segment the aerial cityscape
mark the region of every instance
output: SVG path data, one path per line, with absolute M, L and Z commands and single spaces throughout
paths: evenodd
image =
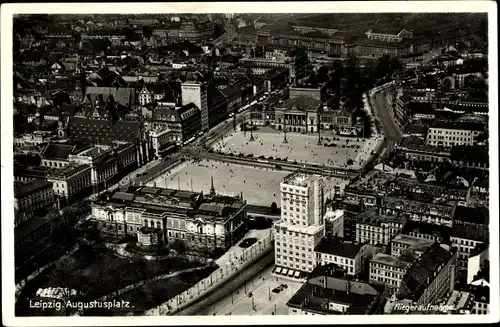
M 6 219 L 14 220 L 15 316 L 94 316 L 389 315 L 403 314 L 464 315 L 490 314 L 489 199 L 489 114 L 488 13 L 288 13 L 272 14 L 213 13 L 207 14 L 34 14 L 13 16 L 13 84 L 14 214 Z

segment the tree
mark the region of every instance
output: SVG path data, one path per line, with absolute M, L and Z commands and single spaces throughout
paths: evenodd
M 278 210 L 277 204 L 276 202 L 272 202 L 270 210 L 271 210 L 271 213 L 276 213 Z
M 71 288 L 75 287 L 77 288 L 79 287 L 78 282 L 75 277 L 78 270 L 75 264 L 70 259 L 66 259 L 59 262 L 54 270 L 50 273 L 50 280 L 53 284 L 52 283 L 51 287 L 60 287 L 63 289 L 62 296 L 64 302 L 71 299 Z
M 327 83 L 330 81 L 330 77 L 328 74 L 328 67 L 326 66 L 321 66 L 318 70 L 317 77 L 318 83 L 322 84 L 323 83 Z

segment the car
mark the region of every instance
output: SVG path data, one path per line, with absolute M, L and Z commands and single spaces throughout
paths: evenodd
M 248 297 L 252 297 L 253 295 L 252 291 L 251 293 L 250 291 L 248 294 Z
M 281 284 L 280 287 L 284 288 L 282 289 L 286 289 L 289 287 L 285 284 Z
M 277 294 L 280 293 L 281 290 L 277 288 L 274 288 L 272 291 L 272 292 Z

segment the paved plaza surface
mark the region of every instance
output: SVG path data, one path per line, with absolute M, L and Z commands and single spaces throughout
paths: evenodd
M 258 168 L 209 160 L 203 160 L 198 163 L 185 163 L 155 179 L 157 187 L 165 187 L 174 189 L 191 190 L 191 182 L 193 191 L 209 193 L 211 185 L 211 178 L 213 176 L 214 186 L 217 193 L 235 196 L 243 192 L 243 198 L 250 204 L 270 206 L 272 202 L 276 202 L 280 207 L 280 183 L 290 172 L 282 171 L 275 171 L 268 168 Z M 153 187 L 154 181 L 147 183 Z
M 340 167 L 347 167 L 347 162 L 349 158 L 355 161 L 358 156 L 365 148 L 365 141 L 360 138 L 344 137 L 336 136 L 331 133 L 323 135 L 323 144 L 336 144 L 336 147 L 329 147 L 322 145 L 318 145 L 318 139 L 317 135 L 310 135 L 298 133 L 287 133 L 287 143 L 283 143 L 284 137 L 284 133 L 268 127 L 262 127 L 257 131 L 253 131 L 254 141 L 249 141 L 251 132 L 233 131 L 213 144 L 212 148 L 215 150 L 220 150 L 226 153 L 236 153 L 253 154 L 257 157 L 262 155 L 266 157 L 273 156 L 271 157 L 287 158 L 291 161 L 304 162 L 314 164 L 328 165 Z M 341 139 L 335 141 L 332 138 Z M 342 145 L 350 147 L 342 148 Z
M 192 190 L 196 192 L 202 191 L 206 194 L 210 191 L 211 183 L 211 177 L 213 177 L 214 185 L 215 189 L 218 194 L 224 194 L 234 196 L 239 195 L 243 190 L 243 198 L 250 204 L 266 206 L 270 206 L 274 201 L 280 208 L 280 184 L 283 180 L 291 172 L 274 170 L 267 168 L 253 167 L 210 160 L 203 160 L 198 163 L 186 162 L 148 183 L 149 186 L 154 186 L 156 181 L 156 186 L 190 191 L 192 186 Z M 328 197 L 333 193 L 334 186 L 339 185 L 342 192 L 348 181 L 339 178 L 329 177 L 326 180 L 326 185 L 325 196 Z
M 210 306 L 197 314 L 202 315 L 230 315 L 272 315 L 273 313 L 277 315 L 288 315 L 287 301 L 291 298 L 302 285 L 301 282 L 282 279 L 272 276 L 271 272 L 274 266 L 270 266 L 254 277 L 246 282 L 246 287 L 243 285 L 225 298 Z M 285 284 L 289 287 L 277 294 L 271 291 L 280 284 Z M 251 297 L 247 294 L 252 293 Z

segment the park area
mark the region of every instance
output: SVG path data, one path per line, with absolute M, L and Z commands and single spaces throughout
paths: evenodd
M 159 177 L 153 182 L 148 183 L 149 186 L 153 186 L 155 181 L 157 187 L 163 187 L 175 189 L 187 190 L 191 191 L 209 193 L 211 186 L 211 177 L 213 177 L 214 187 L 218 194 L 223 194 L 232 196 L 236 196 L 243 192 L 243 198 L 250 204 L 266 206 L 270 206 L 275 201 L 280 206 L 280 184 L 284 178 L 290 172 L 282 171 L 277 171 L 267 168 L 258 168 L 209 160 L 202 160 L 197 163 L 190 163 L 186 162 L 180 165 L 171 171 Z
M 334 135 L 332 133 L 326 134 L 322 137 L 320 146 L 318 143 L 318 136 L 298 133 L 287 133 L 287 143 L 283 143 L 284 139 L 284 133 L 273 129 L 269 127 L 262 127 L 258 130 L 253 132 L 254 141 L 250 141 L 250 132 L 234 131 L 219 140 L 212 145 L 213 151 L 220 151 L 224 153 L 242 154 L 253 154 L 255 158 L 260 156 L 287 159 L 291 161 L 340 167 L 348 167 L 348 161 L 351 160 L 354 165 L 362 156 L 363 152 L 368 155 L 372 151 L 366 145 L 367 142 L 361 138 L 346 137 Z
M 142 280 L 148 280 L 156 276 L 194 267 L 200 267 L 202 263 L 189 261 L 177 258 L 170 258 L 163 260 L 150 261 L 141 259 L 123 258 L 116 255 L 112 250 L 105 248 L 96 249 L 85 245 L 68 257 L 59 262 L 56 266 L 43 272 L 28 284 L 23 290 L 16 305 L 16 314 L 23 316 L 33 315 L 29 307 L 29 301 L 40 288 L 59 287 L 73 289 L 83 293 L 78 299 L 84 301 L 92 301 L 106 295 L 110 295 L 117 290 Z M 182 292 L 182 286 L 177 291 Z M 192 283 L 196 282 L 192 277 Z

